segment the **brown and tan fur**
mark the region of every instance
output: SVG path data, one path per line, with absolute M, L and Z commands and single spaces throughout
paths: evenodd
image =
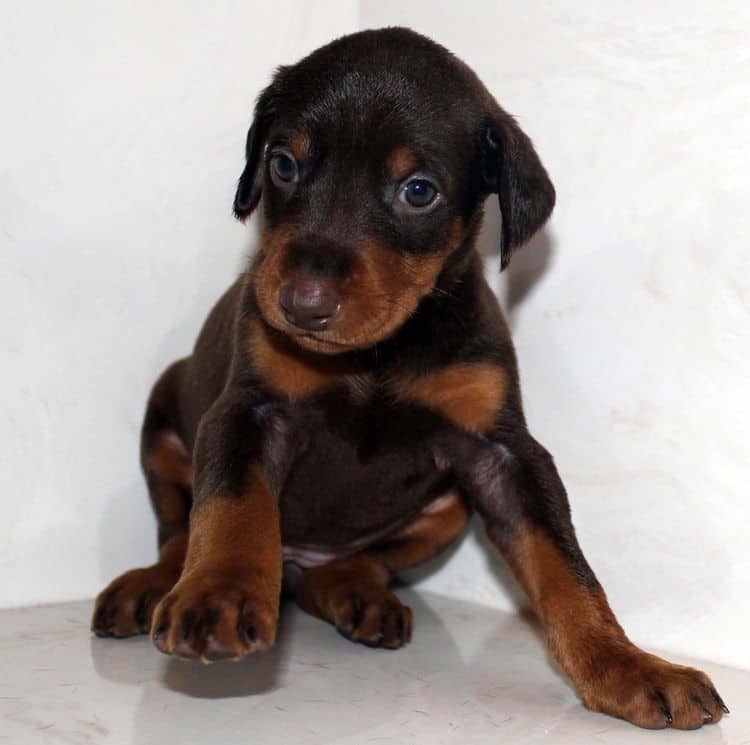
M 205 323 L 192 354 L 168 368 L 154 386 L 143 424 L 141 458 L 158 523 L 160 552 L 157 565 L 128 572 L 106 588 L 98 598 L 91 627 L 102 637 L 150 632 L 159 651 L 202 661 L 240 658 L 274 644 L 283 583 L 301 607 L 333 624 L 346 638 L 372 646 L 397 648 L 410 641 L 414 618 L 389 587 L 400 572 L 427 562 L 460 536 L 474 510 L 529 597 L 546 631 L 549 647 L 587 706 L 646 727 L 694 728 L 720 719 L 726 708 L 707 675 L 645 654 L 626 638 L 577 542 L 565 490 L 550 455 L 527 431 L 513 345 L 475 245 L 486 197 L 496 193 L 502 213 L 501 266 L 544 224 L 554 205 L 555 191 L 529 139 L 466 66 L 437 44 L 406 29 L 388 29 L 345 36 L 294 66 L 281 68 L 258 100 L 234 207 L 239 219 L 248 217 L 263 196 L 264 225 L 260 248 L 241 278 L 221 298 Z

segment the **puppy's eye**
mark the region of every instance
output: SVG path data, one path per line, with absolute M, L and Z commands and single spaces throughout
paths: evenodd
M 432 205 L 436 200 L 439 195 L 438 189 L 429 180 L 422 178 L 415 178 L 406 183 L 401 190 L 399 194 L 399 199 L 416 209 L 424 209 Z
M 299 177 L 299 169 L 296 161 L 290 154 L 285 151 L 278 151 L 273 153 L 270 162 L 270 171 L 272 179 L 277 185 L 288 184 L 296 182 Z

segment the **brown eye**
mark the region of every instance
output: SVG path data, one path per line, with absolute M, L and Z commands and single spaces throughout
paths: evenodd
M 290 154 L 285 151 L 278 151 L 273 153 L 270 162 L 270 170 L 273 181 L 278 184 L 281 182 L 285 184 L 295 183 L 299 177 L 299 172 L 297 162 Z
M 436 200 L 438 196 L 438 190 L 429 180 L 422 178 L 415 178 L 406 183 L 399 194 L 399 198 L 414 208 L 419 209 L 423 209 L 432 205 Z

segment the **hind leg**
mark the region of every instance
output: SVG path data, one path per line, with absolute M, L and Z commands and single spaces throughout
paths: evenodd
M 98 595 L 92 620 L 92 630 L 99 636 L 125 637 L 149 631 L 154 609 L 163 596 L 172 589 L 181 573 L 187 545 L 188 520 L 191 503 L 192 470 L 190 456 L 172 424 L 176 419 L 169 414 L 174 396 L 176 377 L 182 364 L 178 362 L 167 370 L 157 383 L 149 401 L 141 438 L 142 463 L 158 525 L 159 559 L 154 565 L 129 571 L 116 579 Z
M 157 563 L 148 567 L 130 570 L 116 579 L 100 593 L 96 601 L 91 627 L 97 636 L 111 636 L 120 638 L 149 632 L 154 609 L 163 596 L 174 586 L 180 574 L 187 544 L 187 533 L 173 538 L 162 547 Z
M 336 560 L 325 565 L 307 569 L 300 578 L 296 590 L 296 601 L 305 611 L 333 624 L 340 633 L 351 640 L 369 646 L 395 649 L 407 644 L 411 637 L 412 617 L 411 610 L 400 602 L 397 596 L 388 589 L 389 571 L 377 558 L 369 554 L 364 553 Z
M 434 557 L 461 535 L 470 517 L 470 509 L 456 493 L 448 492 L 431 504 L 406 528 L 364 552 L 333 560 L 327 564 L 306 569 L 296 579 L 294 591 L 297 603 L 306 611 L 333 624 L 341 634 L 353 641 L 369 646 L 396 649 L 411 641 L 412 613 L 388 587 L 398 572 L 418 566 Z

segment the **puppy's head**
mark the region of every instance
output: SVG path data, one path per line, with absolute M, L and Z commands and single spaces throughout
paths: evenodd
M 239 219 L 247 218 L 263 196 L 265 218 L 262 243 L 253 274 L 255 294 L 264 319 L 308 349 L 329 354 L 368 347 L 392 334 L 416 309 L 421 299 L 433 290 L 446 263 L 472 238 L 487 194 L 498 193 L 502 215 L 501 257 L 505 267 L 513 250 L 527 241 L 549 216 L 554 203 L 554 189 L 527 136 L 499 106 L 471 70 L 442 47 L 410 30 L 393 28 L 359 33 L 333 41 L 293 66 L 280 68 L 257 102 L 254 121 L 247 138 L 246 165 L 239 182 L 233 209 Z

